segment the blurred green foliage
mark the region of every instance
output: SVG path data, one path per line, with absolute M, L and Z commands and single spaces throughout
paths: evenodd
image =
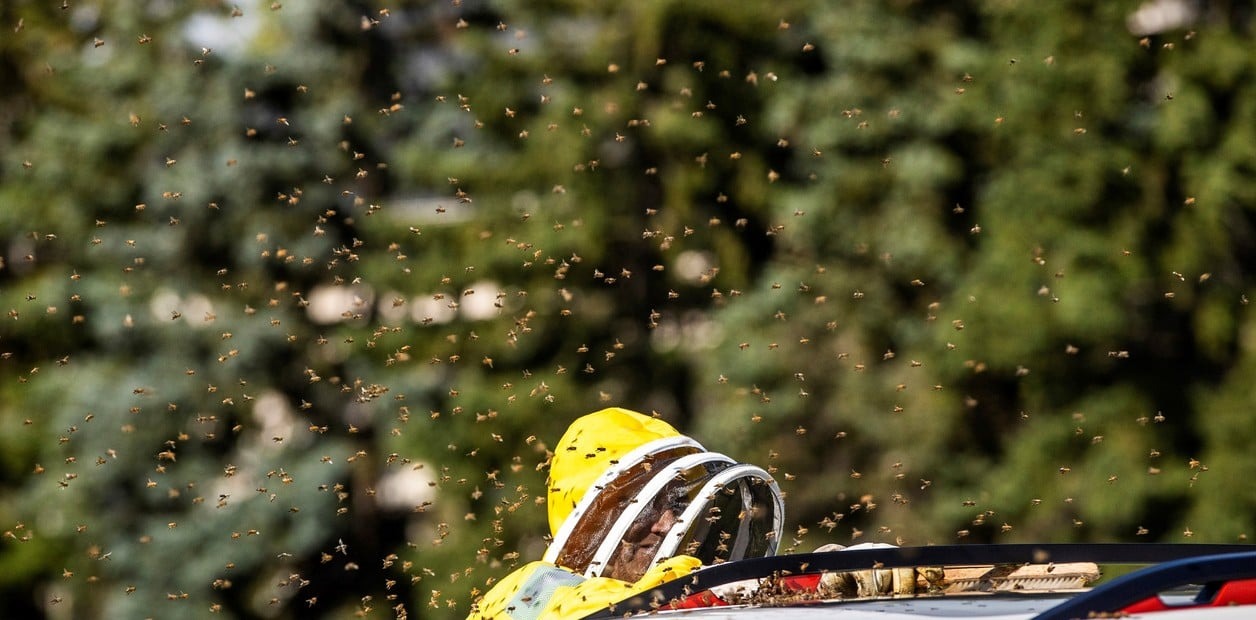
M 1006 541 L 1245 540 L 1254 525 L 1252 389 L 1256 325 L 1248 306 L 1256 262 L 1256 9 L 1250 1 L 1059 3 L 781 0 L 773 3 L 430 0 L 373 3 L 16 1 L 0 3 L 0 616 L 61 618 L 463 617 L 476 593 L 543 550 L 546 449 L 576 416 L 612 404 L 656 413 L 716 450 L 773 468 L 787 494 L 791 551 L 855 539 L 911 544 Z

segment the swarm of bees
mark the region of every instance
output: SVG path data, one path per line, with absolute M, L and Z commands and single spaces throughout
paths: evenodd
M 1213 405 L 1218 425 L 1241 426 L 1242 393 L 1229 374 L 1252 357 L 1242 245 L 1219 247 L 1242 190 L 1216 189 L 1173 156 L 1159 159 L 1121 141 L 1138 113 L 1190 125 L 1178 107 L 1209 96 L 1171 64 L 1201 43 L 1194 31 L 1060 44 L 1035 63 L 1013 35 L 969 43 L 953 23 L 895 12 L 849 16 L 797 0 L 728 15 L 708 2 L 578 9 L 570 15 L 457 0 L 345 6 L 214 2 L 147 9 L 72 0 L 3 8 L 0 159 L 0 423 L 5 424 L 0 559 L 16 571 L 2 615 L 60 617 L 461 617 L 492 584 L 545 549 L 547 448 L 578 415 L 613 404 L 655 413 L 712 447 L 769 469 L 787 494 L 786 554 L 849 540 L 912 543 L 1044 539 L 1246 539 L 1250 518 L 1203 519 L 1235 494 L 1249 439 L 1199 422 Z M 1086 69 L 1149 53 L 1163 74 L 1123 100 Z M 857 41 L 857 22 L 895 23 L 874 41 Z M 1178 219 L 1142 224 L 1144 202 Z M 1192 145 L 1167 133 L 1135 144 Z M 928 37 L 942 37 L 947 54 L 924 51 Z M 1033 19 L 1009 10 L 991 23 Z M 1118 18 L 1091 27 L 1125 29 Z

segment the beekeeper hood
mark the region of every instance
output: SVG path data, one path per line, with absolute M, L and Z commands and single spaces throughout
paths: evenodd
M 589 577 L 604 576 L 635 582 L 650 566 L 681 554 L 697 557 L 704 565 L 775 554 L 783 528 L 783 503 L 777 482 L 764 470 L 751 464 L 740 464 L 725 455 L 710 452 L 663 421 L 625 409 L 610 408 L 581 417 L 572 424 L 556 446 L 548 483 L 548 514 L 552 541 L 543 559 Z

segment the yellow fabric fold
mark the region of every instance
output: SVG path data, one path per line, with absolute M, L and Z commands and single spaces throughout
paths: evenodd
M 655 565 L 638 582 L 630 583 L 606 577 L 584 578 L 560 567 L 539 561 L 529 563 L 509 575 L 488 591 L 468 616 L 468 620 L 575 620 L 607 608 L 618 602 L 667 582 L 687 575 L 701 567 L 701 561 L 690 556 L 677 556 Z

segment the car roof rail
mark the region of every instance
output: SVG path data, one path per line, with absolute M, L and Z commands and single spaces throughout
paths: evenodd
M 1187 608 L 1207 605 L 1220 584 L 1231 581 L 1256 578 L 1256 550 L 1243 552 L 1191 557 L 1152 566 L 1124 575 L 1068 600 L 1034 617 L 1034 620 L 1067 620 L 1123 611 L 1127 607 L 1174 588 L 1190 585 L 1205 586 L 1200 595 L 1205 597 L 1182 607 Z

